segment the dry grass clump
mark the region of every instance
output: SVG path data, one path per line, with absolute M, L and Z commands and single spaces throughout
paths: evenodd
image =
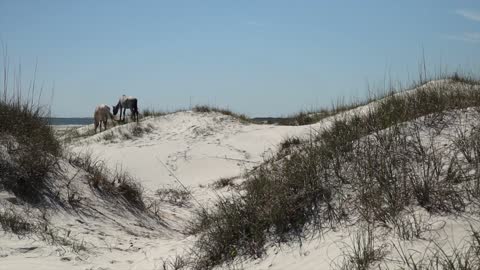
M 77 140 L 83 139 L 92 136 L 96 134 L 94 129 L 93 128 L 83 132 L 80 132 L 76 126 L 75 128 L 71 128 L 66 130 L 63 135 L 62 134 L 60 138 L 61 142 L 68 145 Z M 106 137 L 108 133 L 112 133 L 108 130 L 101 133 Z
M 192 264 L 188 259 L 183 256 L 176 255 L 176 256 L 171 257 L 162 260 L 162 268 L 160 269 L 167 270 L 183 270 L 192 269 Z
M 129 131 L 132 136 L 136 137 L 140 137 L 144 135 L 145 134 L 152 132 L 152 131 L 154 127 L 150 124 L 144 125 L 140 123 L 136 123 L 130 126 L 129 127 Z
M 250 122 L 250 120 L 247 115 L 235 113 L 230 110 L 226 108 L 215 107 L 206 105 L 196 105 L 191 109 L 195 112 L 207 113 L 212 112 L 216 112 L 236 118 L 244 122 Z
M 308 125 L 316 123 L 324 119 L 355 108 L 364 105 L 368 103 L 367 101 L 365 102 L 354 102 L 348 105 L 342 102 L 337 102 L 337 104 L 333 105 L 331 109 L 324 108 L 316 110 L 302 111 L 286 117 L 278 119 L 277 124 L 281 125 L 294 126 Z
M 302 144 L 302 140 L 298 137 L 291 137 L 284 140 L 280 143 L 279 151 L 284 151 L 289 149 L 294 146 L 297 146 Z
M 56 227 L 52 224 L 45 209 L 31 208 L 22 209 L 11 206 L 9 207 L 2 204 L 2 208 L 0 210 L 0 225 L 2 230 L 6 233 L 12 233 L 19 237 L 30 237 L 34 239 L 46 242 L 47 244 L 68 247 L 74 252 L 77 253 L 88 250 L 85 242 L 81 241 L 70 235 L 70 231 Z
M 177 206 L 185 206 L 189 204 L 192 197 L 192 195 L 191 191 L 186 189 L 182 187 L 177 187 L 179 188 L 166 188 L 158 189 L 155 193 L 156 197 L 162 202 L 166 202 Z
M 61 154 L 61 145 L 55 137 L 53 129 L 48 125 L 49 110 L 34 102 L 34 85 L 29 89 L 30 99 L 22 99 L 20 78 L 14 78 L 15 82 L 12 86 L 9 82 L 7 67 L 4 67 L 3 78 L 3 89 L 0 100 L 0 187 L 13 193 L 18 197 L 28 202 L 35 203 L 41 202 L 46 192 L 49 178 L 58 171 L 58 158 Z
M 4 232 L 10 232 L 19 235 L 24 235 L 30 233 L 35 229 L 35 225 L 30 222 L 22 215 L 18 213 L 12 209 L 0 209 L 0 224 Z
M 217 180 L 212 183 L 212 187 L 216 189 L 221 189 L 227 187 L 235 187 L 234 179 L 235 180 L 239 177 L 223 177 Z
M 386 256 L 386 245 L 380 245 L 377 243 L 373 228 L 367 224 L 366 228 L 362 228 L 354 234 L 351 240 L 351 245 L 347 248 L 348 250 L 344 251 L 343 258 L 344 261 L 339 269 L 344 270 L 366 270 L 371 269 L 378 265 L 381 260 Z
M 125 172 L 117 172 L 114 176 L 112 181 L 116 183 L 115 190 L 121 197 L 127 201 L 129 205 L 133 206 L 138 209 L 145 209 L 145 205 L 143 195 L 144 190 L 140 183 L 139 183 L 131 176 Z
M 480 79 L 477 78 L 472 75 L 469 75 L 461 74 L 458 72 L 454 72 L 453 75 L 445 77 L 448 79 L 454 81 L 452 82 L 457 82 L 467 84 L 474 86 L 477 85 L 477 86 L 480 85 Z
M 109 171 L 103 161 L 95 159 L 91 154 L 69 154 L 68 159 L 69 163 L 84 170 L 87 174 L 87 180 L 90 187 L 101 194 L 111 198 L 121 198 L 131 206 L 137 209 L 144 210 L 145 206 L 143 195 L 143 187 L 131 176 L 127 172 L 117 171 L 113 173 Z
M 477 228 L 471 227 L 470 239 L 465 239 L 460 243 L 447 243 L 447 245 L 442 245 L 436 242 L 425 250 L 407 250 L 400 246 L 395 246 L 395 248 L 402 261 L 403 265 L 401 269 L 416 270 L 480 270 L 480 233 Z M 422 257 L 414 256 L 420 254 L 424 254 Z
M 154 126 L 150 123 L 146 124 L 139 122 L 141 123 L 129 123 L 126 129 L 110 130 L 104 131 L 102 136 L 98 140 L 102 141 L 113 142 L 118 139 L 123 140 L 130 140 L 144 136 L 146 134 L 150 133 L 154 130 Z
M 156 117 L 163 116 L 169 114 L 169 112 L 165 111 L 158 110 L 151 108 L 147 108 L 142 111 L 142 116 L 145 117 Z

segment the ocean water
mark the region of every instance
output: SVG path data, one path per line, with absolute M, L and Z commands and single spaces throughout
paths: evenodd
M 89 117 L 85 118 L 49 118 L 48 120 L 51 126 L 52 125 L 88 125 L 93 123 L 93 118 L 87 118 Z

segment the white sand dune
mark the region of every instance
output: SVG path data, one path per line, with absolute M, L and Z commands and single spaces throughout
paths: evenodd
M 217 113 L 199 113 L 188 111 L 147 119 L 141 122 L 141 127 L 150 127 L 150 131 L 138 137 L 126 137 L 122 134 L 131 134 L 132 123 L 115 127 L 101 133 L 78 140 L 68 146 L 69 150 L 75 153 L 90 153 L 97 158 L 104 161 L 111 170 L 125 170 L 135 177 L 145 188 L 147 194 L 152 194 L 155 190 L 167 186 L 179 186 L 176 177 L 193 192 L 196 200 L 205 205 L 215 200 L 218 193 L 208 186 L 220 177 L 237 177 L 259 164 L 267 157 L 275 152 L 280 142 L 290 136 L 302 136 L 314 131 L 308 126 L 295 127 L 268 125 L 259 125 L 244 123 L 235 118 Z M 165 225 L 159 226 L 151 225 L 152 231 L 138 226 L 141 222 L 131 215 L 100 205 L 92 198 L 92 205 L 106 217 L 94 220 L 86 218 L 83 222 L 78 222 L 78 218 L 67 213 L 58 213 L 52 217 L 52 223 L 62 228 L 68 227 L 71 235 L 79 241 L 84 241 L 91 251 L 78 254 L 70 250 L 46 244 L 35 239 L 17 239 L 13 237 L 2 238 L 3 248 L 0 248 L 0 255 L 4 269 L 28 269 L 38 264 L 47 269 L 160 269 L 162 260 L 182 253 L 193 245 L 194 238 L 181 233 L 194 211 L 199 206 L 194 202 L 188 207 L 162 206 L 162 217 Z M 94 126 L 85 126 L 78 129 L 79 133 L 88 132 Z M 85 197 L 95 197 L 84 185 Z M 105 134 L 113 133 L 113 139 L 104 139 Z
M 241 177 L 247 172 L 275 153 L 283 140 L 291 136 L 308 137 L 331 124 L 333 116 L 313 125 L 294 126 L 260 125 L 242 122 L 235 118 L 217 113 L 201 113 L 186 111 L 146 119 L 139 125 L 148 130 L 139 136 L 132 135 L 133 123 L 114 127 L 106 131 L 74 141 L 67 146 L 68 150 L 77 153 L 89 153 L 101 160 L 112 170 L 121 169 L 129 172 L 145 187 L 147 196 L 164 186 L 179 186 L 177 179 L 190 189 L 198 202 L 205 205 L 215 200 L 219 192 L 208 186 L 222 177 Z M 162 205 L 162 224 L 156 224 L 153 220 L 117 209 L 97 201 L 94 194 L 83 184 L 83 194 L 99 212 L 87 218 L 62 211 L 52 214 L 52 220 L 61 232 L 67 232 L 80 242 L 85 242 L 89 251 L 76 252 L 58 245 L 50 245 L 33 238 L 19 238 L 8 234 L 0 235 L 0 269 L 162 269 L 163 260 L 188 251 L 195 240 L 195 236 L 187 236 L 182 232 L 198 205 L 194 202 L 187 206 Z M 349 227 L 327 232 L 319 237 L 305 241 L 302 245 L 297 245 L 269 248 L 267 254 L 263 259 L 238 262 L 243 269 L 328 269 L 341 262 L 343 253 L 349 249 L 355 228 Z M 462 239 L 466 236 L 468 220 L 446 218 L 432 219 L 432 224 L 442 226 L 434 233 L 446 241 L 454 236 L 454 240 Z M 366 113 L 374 103 L 343 113 L 339 118 L 358 113 Z M 418 240 L 405 248 L 422 249 L 422 245 L 428 245 L 428 241 Z M 85 126 L 78 129 L 78 133 L 85 133 L 94 126 Z M 385 236 L 383 243 L 392 244 L 392 239 Z M 74 169 L 65 164 L 70 175 L 74 175 Z
M 130 124 L 115 127 L 105 132 L 113 132 L 119 139 L 112 142 L 102 139 L 105 133 L 101 133 L 73 144 L 70 148 L 75 152 L 89 152 L 107 161 L 108 165 L 113 168 L 117 167 L 125 169 L 137 177 L 145 187 L 152 190 L 175 182 L 169 171 L 173 172 L 185 185 L 193 186 L 206 185 L 222 177 L 238 176 L 262 162 L 265 157 L 275 152 L 280 142 L 290 136 L 297 136 L 306 134 L 310 128 L 306 126 L 298 127 L 266 125 L 245 124 L 230 116 L 223 115 L 219 113 L 198 113 L 187 111 L 145 120 L 140 125 L 152 127 L 152 131 L 138 138 L 124 139 L 119 134 L 129 132 Z

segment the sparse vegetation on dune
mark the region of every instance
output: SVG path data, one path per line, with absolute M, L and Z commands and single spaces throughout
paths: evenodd
M 302 111 L 292 115 L 280 119 L 276 122 L 270 123 L 273 124 L 275 123 L 280 125 L 295 126 L 308 125 L 316 123 L 324 119 L 355 108 L 364 105 L 368 103 L 368 101 L 363 102 L 355 102 L 351 104 L 347 105 L 343 102 L 339 102 L 335 105 L 333 105 L 331 109 L 324 108 L 322 109 L 306 111 Z
M 68 157 L 68 162 L 74 166 L 83 169 L 87 174 L 87 179 L 89 186 L 100 194 L 105 196 L 108 198 L 122 198 L 128 205 L 141 210 L 145 210 L 145 202 L 143 196 L 143 187 L 130 175 L 126 172 L 119 171 L 111 172 L 106 166 L 103 161 L 96 159 L 90 154 L 70 154 Z
M 12 207 L 13 208 L 6 208 L 0 209 L 0 223 L 1 227 L 4 232 L 12 233 L 18 236 L 26 236 L 33 237 L 37 240 L 43 241 L 51 245 L 67 247 L 73 252 L 76 253 L 88 251 L 87 244 L 83 241 L 81 241 L 70 235 L 69 236 L 69 231 L 62 228 L 57 227 L 50 221 L 46 212 L 40 213 L 33 213 L 39 211 L 32 209 L 26 211 Z
M 165 115 L 172 113 L 171 112 L 160 110 L 155 109 L 151 108 L 147 108 L 143 110 L 142 113 L 143 118 L 152 117 L 157 117 Z
M 458 82 L 471 85 L 473 86 L 478 85 L 476 86 L 480 85 L 480 79 L 471 74 L 469 75 L 462 74 L 458 72 L 456 72 L 452 74 L 454 75 L 446 76 L 445 75 L 445 79 L 448 79 L 453 81 L 454 82 Z
M 150 123 L 145 123 L 141 121 L 137 123 L 136 122 L 115 124 L 113 127 L 106 130 L 100 133 L 95 133 L 93 128 L 85 129 L 84 127 L 78 128 L 73 128 L 64 132 L 60 137 L 61 142 L 66 145 L 72 144 L 72 143 L 99 134 L 96 138 L 97 141 L 113 142 L 125 140 L 129 140 L 142 137 L 146 134 L 150 133 L 154 130 L 154 126 Z
M 20 214 L 13 209 L 0 209 L 0 223 L 2 230 L 6 232 L 10 232 L 18 235 L 22 235 L 27 234 L 32 232 L 35 225 L 30 222 L 26 220 L 25 216 Z
M 101 134 L 97 139 L 109 142 L 114 142 L 120 140 L 129 140 L 140 137 L 153 131 L 155 127 L 149 120 L 152 117 L 159 117 L 181 112 L 188 111 L 185 109 L 181 109 L 173 111 L 162 111 L 146 108 L 142 114 L 143 116 L 138 123 L 121 121 L 109 122 L 109 129 L 97 134 Z M 67 145 L 80 140 L 96 135 L 93 128 L 85 129 L 85 127 L 73 128 L 62 131 L 60 137 L 61 142 Z M 244 123 L 248 123 L 252 121 L 245 115 L 235 113 L 227 109 L 201 105 L 198 105 L 192 108 L 192 111 L 202 113 L 206 113 L 215 112 L 234 117 Z
M 379 224 L 410 239 L 421 235 L 425 226 L 418 220 L 406 222 L 405 212 L 412 207 L 420 207 L 431 214 L 478 214 L 468 210 L 479 206 L 479 167 L 476 148 L 480 119 L 480 114 L 474 109 L 480 106 L 480 86 L 477 81 L 468 79 L 468 84 L 457 74 L 455 79 L 447 82 L 427 84 L 413 92 L 389 95 L 364 113 L 337 117 L 330 126 L 305 140 L 288 139 L 283 143 L 280 152 L 251 173 L 241 192 L 219 199 L 214 208 L 200 211 L 192 230 L 198 237 L 193 259 L 196 269 L 207 269 L 229 262 L 240 256 L 259 257 L 264 254 L 266 243 L 271 241 L 280 243 L 300 240 L 306 235 L 318 233 L 328 228 L 355 221 L 362 221 L 375 226 Z M 368 238 L 360 238 L 353 251 L 361 253 L 349 260 L 349 266 L 365 270 L 370 263 L 380 259 L 371 248 Z
M 386 256 L 386 248 L 384 245 L 380 245 L 376 242 L 377 240 L 372 227 L 369 223 L 364 228 L 360 228 L 353 236 L 351 240 L 351 246 L 348 246 L 347 250 L 343 256 L 343 260 L 344 260 L 339 268 L 341 270 L 366 270 L 378 265 L 382 259 Z
M 400 269 L 415 270 L 476 270 L 480 269 L 480 233 L 478 229 L 471 227 L 470 236 L 466 239 L 462 239 L 460 243 L 450 243 L 451 245 L 447 246 L 434 242 L 433 245 L 425 250 L 420 251 L 412 250 L 407 250 L 403 247 L 399 246 L 394 247 L 396 254 L 397 252 L 402 261 L 403 267 Z
M 328 117 L 334 116 L 339 114 L 365 105 L 371 102 L 392 96 L 396 94 L 396 90 L 392 83 L 391 83 L 388 89 L 373 95 L 362 101 L 346 102 L 343 100 L 338 101 L 329 108 L 322 108 L 318 109 L 304 110 L 286 117 L 273 118 L 275 119 L 267 122 L 269 124 L 275 124 L 293 126 L 314 124 Z M 414 83 L 407 89 L 413 89 L 421 86 L 428 82 L 434 81 L 447 80 L 455 83 L 463 83 L 471 86 L 480 85 L 480 80 L 471 75 L 460 75 L 457 71 L 451 75 L 446 75 L 438 76 L 428 81 L 422 74 L 419 81 Z
M 42 90 L 36 97 L 35 81 L 31 82 L 27 97 L 22 96 L 21 79 L 19 75 L 14 75 L 13 84 L 10 80 L 8 66 L 4 64 L 3 73 L 3 88 L 0 100 L 0 192 L 13 195 L 9 200 L 0 200 L 0 223 L 2 231 L 20 236 L 27 236 L 54 245 L 69 247 L 74 252 L 86 251 L 85 244 L 68 235 L 61 229 L 54 226 L 50 221 L 48 211 L 64 203 L 54 182 L 63 176 L 61 162 L 64 151 L 60 143 L 55 136 L 54 129 L 48 124 L 49 108 L 41 106 L 39 102 Z
M 166 202 L 177 206 L 185 206 L 189 204 L 192 197 L 191 191 L 183 188 L 183 187 L 172 188 L 170 187 L 171 188 L 166 188 L 158 189 L 155 193 L 156 197 L 162 202 Z
M 250 119 L 246 115 L 233 112 L 227 108 L 223 108 L 205 105 L 197 105 L 192 108 L 193 112 L 197 112 L 206 113 L 215 112 L 234 117 L 244 122 L 250 122 Z
M 212 187 L 216 189 L 221 189 L 227 187 L 234 187 L 236 186 L 234 181 L 239 177 L 223 177 L 213 182 Z
M 18 84 L 11 87 L 16 91 L 10 90 L 5 68 L 3 83 L 4 88 L 1 93 L 0 106 L 0 170 L 2 174 L 0 177 L 0 187 L 12 192 L 21 199 L 29 202 L 36 203 L 41 201 L 47 186 L 48 178 L 58 171 L 58 159 L 62 151 L 60 144 L 55 137 L 54 133 L 47 121 L 48 109 L 42 107 L 33 101 L 33 96 L 28 100 L 23 100 L 19 86 Z M 34 86 L 30 91 L 34 93 Z

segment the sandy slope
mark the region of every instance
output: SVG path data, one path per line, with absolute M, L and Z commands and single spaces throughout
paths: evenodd
M 205 185 L 222 177 L 230 177 L 237 176 L 263 161 L 264 156 L 273 153 L 281 141 L 289 136 L 300 135 L 308 131 L 310 127 L 293 127 L 266 125 L 244 124 L 234 118 L 217 113 L 196 113 L 187 111 L 150 119 L 143 121 L 141 125 L 152 127 L 152 131 L 138 138 L 126 139 L 117 134 L 128 132 L 129 126 L 118 126 L 107 132 L 112 132 L 119 138 L 111 142 L 103 139 L 104 134 L 98 134 L 72 145 L 71 149 L 76 152 L 89 152 L 107 161 L 111 168 L 117 167 L 125 169 L 137 177 L 146 188 L 153 190 L 161 186 L 176 183 L 164 165 L 171 171 L 186 185 L 192 186 Z
M 200 204 L 207 204 L 215 199 L 218 192 L 228 192 L 228 190 L 217 191 L 211 188 L 210 184 L 222 177 L 240 176 L 260 163 L 275 152 L 281 141 L 290 136 L 307 137 L 330 124 L 334 118 L 329 118 L 310 126 L 290 126 L 260 125 L 243 123 L 232 117 L 216 113 L 199 113 L 188 111 L 147 119 L 141 122 L 141 126 L 150 130 L 139 137 L 131 136 L 133 124 L 117 126 L 106 131 L 83 139 L 76 140 L 68 145 L 69 150 L 76 153 L 88 152 L 105 161 L 109 168 L 126 170 L 137 178 L 149 194 L 165 186 L 178 186 L 175 176 L 190 189 Z M 83 184 L 83 195 L 90 200 L 90 206 L 100 212 L 87 218 L 63 211 L 53 214 L 52 219 L 59 229 L 68 229 L 74 238 L 87 243 L 89 251 L 76 253 L 68 249 L 29 238 L 22 239 L 9 235 L 0 235 L 0 269 L 162 269 L 162 260 L 183 252 L 193 245 L 194 238 L 181 233 L 192 213 L 198 206 L 195 201 L 185 207 L 166 205 L 162 207 L 162 224 L 156 224 L 153 220 L 115 209 L 95 199 L 95 195 Z M 342 252 L 348 251 L 355 229 L 351 227 L 337 229 L 299 245 L 269 248 L 266 258 L 238 263 L 246 269 L 327 269 L 342 261 Z M 468 221 L 437 218 L 431 220 L 432 226 L 442 225 L 434 233 L 441 239 L 447 239 L 453 235 L 458 239 L 463 239 Z M 429 242 L 419 240 L 414 243 L 401 243 L 419 250 Z M 366 113 L 372 104 L 342 114 L 346 116 L 356 113 Z M 78 129 L 79 133 L 87 132 L 93 126 L 85 126 Z M 384 243 L 393 245 L 392 239 L 385 236 Z M 74 175 L 74 169 L 70 168 L 68 173 Z
M 248 170 L 261 163 L 265 156 L 271 155 L 282 140 L 290 136 L 308 135 L 312 131 L 311 127 L 292 127 L 248 124 L 242 123 L 234 118 L 217 113 L 197 113 L 186 111 L 142 121 L 141 126 L 152 129 L 139 137 L 126 138 L 123 134 L 131 134 L 131 124 L 115 127 L 102 133 L 76 141 L 68 146 L 69 151 L 80 153 L 88 152 L 106 163 L 111 170 L 119 169 L 128 171 L 145 187 L 147 195 L 164 186 L 179 186 L 171 173 L 175 174 L 193 193 L 196 200 L 203 204 L 207 204 L 215 199 L 218 192 L 209 187 L 211 183 L 222 177 L 240 176 Z M 97 209 L 100 214 L 80 218 L 75 215 L 61 211 L 51 216 L 52 222 L 61 229 L 68 228 L 69 234 L 80 242 L 85 242 L 90 251 L 76 253 L 66 248 L 48 245 L 37 239 L 19 239 L 10 236 L 2 237 L 2 246 L 0 250 L 1 265 L 7 269 L 29 269 L 37 264 L 47 269 L 142 269 L 161 269 L 162 260 L 182 253 L 193 244 L 194 238 L 181 233 L 192 213 L 198 206 L 195 201 L 185 208 L 168 205 L 162 206 L 162 224 L 158 225 L 149 224 L 124 211 L 117 211 L 97 201 L 86 185 L 82 185 L 84 197 L 91 198 L 91 207 Z M 80 133 L 88 131 L 93 126 L 86 126 L 79 129 Z M 105 141 L 104 137 L 111 132 L 114 135 Z M 68 168 L 69 174 L 73 175 L 76 169 Z M 66 133 L 61 131 L 60 136 Z

